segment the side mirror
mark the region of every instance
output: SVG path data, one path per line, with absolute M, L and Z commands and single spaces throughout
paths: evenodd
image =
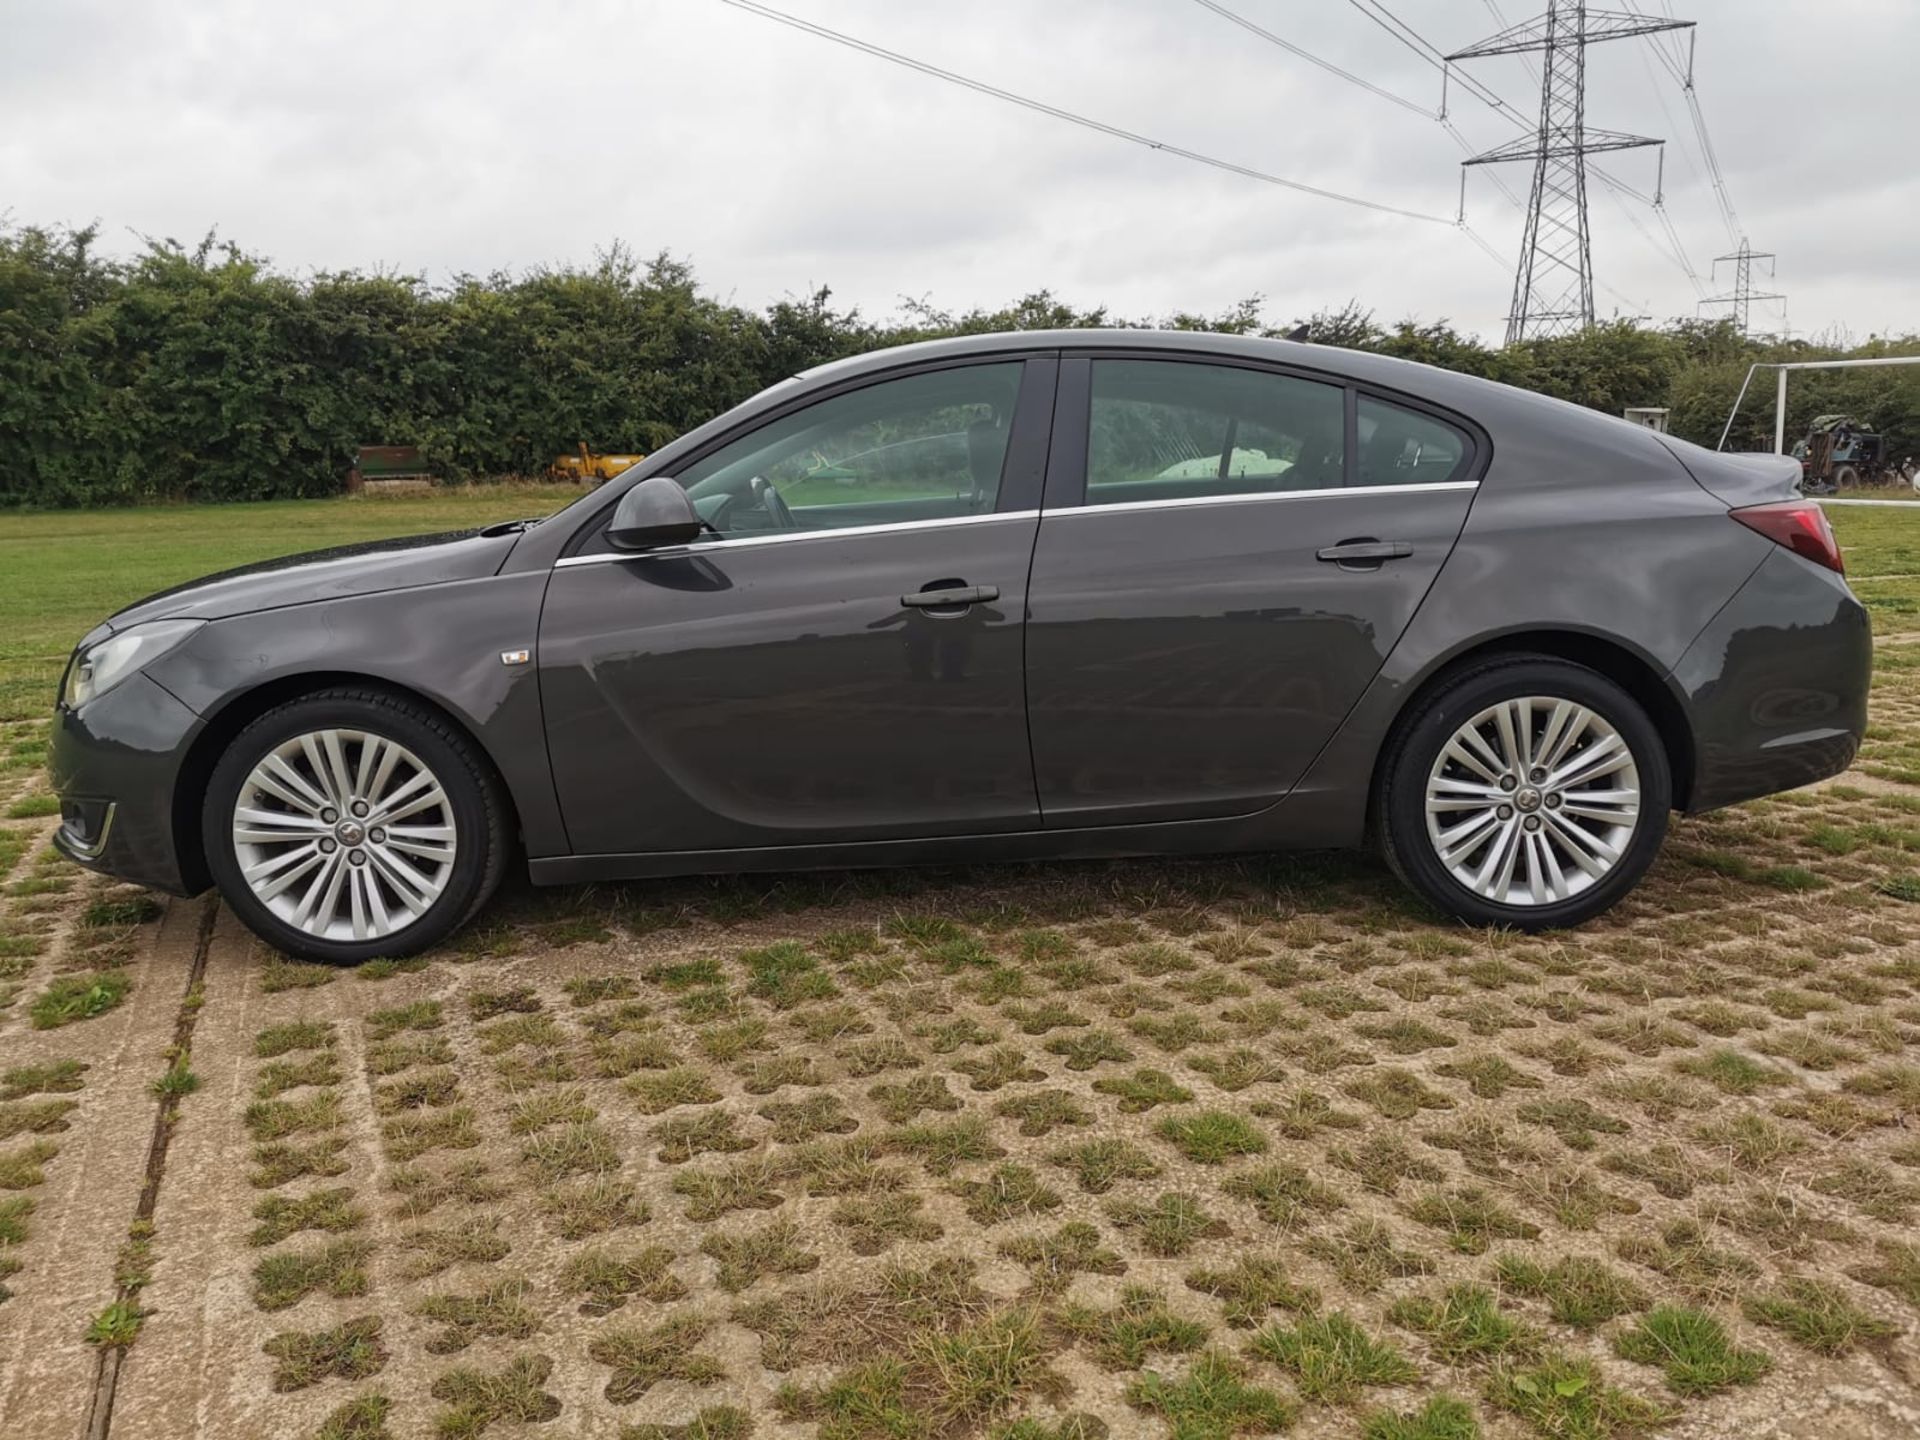
M 620 550 L 638 551 L 665 545 L 686 543 L 698 537 L 703 526 L 684 488 L 673 477 L 654 476 L 632 487 L 620 498 L 607 531 L 608 542 Z

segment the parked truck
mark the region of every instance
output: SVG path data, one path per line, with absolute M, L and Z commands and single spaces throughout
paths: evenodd
M 1900 475 L 1887 463 L 1882 436 L 1851 414 L 1834 414 L 1815 417 L 1806 435 L 1794 445 L 1791 454 L 1802 463 L 1801 490 L 1808 494 L 1832 494 L 1838 490 L 1898 480 Z

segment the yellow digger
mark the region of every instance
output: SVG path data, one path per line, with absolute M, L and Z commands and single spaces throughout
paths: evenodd
M 579 442 L 577 454 L 563 454 L 555 458 L 548 470 L 554 478 L 570 482 L 599 484 L 611 479 L 637 464 L 646 457 L 640 453 L 596 453 L 584 442 Z

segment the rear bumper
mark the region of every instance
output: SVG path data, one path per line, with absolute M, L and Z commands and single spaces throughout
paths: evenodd
M 1851 763 L 1865 731 L 1872 662 L 1870 618 L 1840 576 L 1781 549 L 1769 556 L 1687 650 L 1671 675 L 1687 699 L 1694 732 L 1694 774 L 1685 809 L 1695 813 L 1802 786 L 1843 771 Z
M 77 864 L 115 877 L 185 896 L 205 887 L 184 875 L 173 826 L 173 799 L 181 762 L 200 721 L 194 713 L 144 674 L 135 674 L 77 711 L 59 707 L 54 715 L 49 750 L 49 771 L 61 804 L 62 822 L 53 839 L 57 850 Z

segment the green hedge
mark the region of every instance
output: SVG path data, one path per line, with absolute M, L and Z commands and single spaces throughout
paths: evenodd
M 885 325 L 831 307 L 828 290 L 754 311 L 702 294 L 688 266 L 664 256 L 644 264 L 618 246 L 592 267 L 461 278 L 439 287 L 414 277 L 344 272 L 293 278 L 226 243 L 154 243 L 130 261 L 98 255 L 93 231 L 0 230 L 0 505 L 75 506 L 177 499 L 234 500 L 336 493 L 360 443 L 417 444 L 438 476 L 459 480 L 534 473 L 582 440 L 602 450 L 652 449 L 776 380 L 829 359 L 911 339 L 1003 329 L 1119 323 L 1104 310 L 1078 311 L 1041 292 L 1004 310 L 953 315 L 916 303 Z M 1606 326 L 1579 337 L 1494 351 L 1442 324 L 1380 327 L 1353 304 L 1308 322 L 1313 339 L 1398 354 L 1509 381 L 1614 412 L 1629 404 L 1671 404 L 1680 432 L 1713 441 L 1748 361 L 1777 353 L 1743 341 L 1724 325 Z M 1827 409 L 1860 412 L 1891 435 L 1896 453 L 1920 448 L 1920 377 L 1907 370 L 1806 378 L 1795 386 L 1794 424 Z M 1253 300 L 1217 316 L 1174 316 L 1159 324 L 1271 334 Z M 1753 448 L 1770 440 L 1764 394 L 1751 405 L 1735 442 Z M 1792 357 L 1839 350 L 1794 344 Z

